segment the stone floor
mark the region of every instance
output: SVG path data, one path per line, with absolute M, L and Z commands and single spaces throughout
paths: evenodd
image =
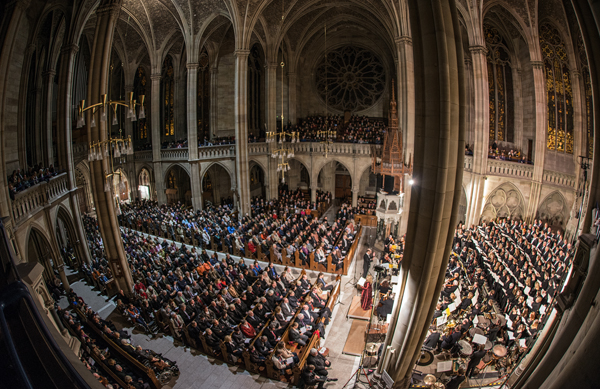
M 285 383 L 271 380 L 256 374 L 251 374 L 246 371 L 206 356 L 199 352 L 183 345 L 169 336 L 159 336 L 151 337 L 134 329 L 115 312 L 116 305 L 112 300 L 108 300 L 88 285 L 76 274 L 68 274 L 69 280 L 74 291 L 87 303 L 104 318 L 110 317 L 118 327 L 120 325 L 132 333 L 132 340 L 134 344 L 138 344 L 162 354 L 166 358 L 176 361 L 180 370 L 180 376 L 164 388 L 174 387 L 174 389 L 197 388 L 225 389 L 243 387 L 247 389 L 259 388 L 264 389 L 293 387 Z M 356 266 L 358 274 L 362 268 L 362 256 L 366 250 L 365 243 L 368 239 L 369 234 L 364 231 L 355 258 L 349 270 L 349 275 L 341 278 L 341 285 L 340 304 L 336 304 L 332 314 L 333 320 L 326 330 L 325 338 L 321 345 L 329 348 L 330 352 L 329 359 L 332 363 L 333 369 L 328 377 L 336 377 L 339 381 L 326 384 L 326 389 L 340 389 L 346 384 L 358 367 L 359 357 L 342 354 L 342 350 L 349 332 L 352 320 L 346 318 L 347 313 L 352 297 L 358 293 L 357 288 L 351 283 Z M 66 299 L 63 298 L 60 303 L 62 307 L 66 307 Z M 308 273 L 313 279 L 316 275 Z M 353 387 L 352 383 L 346 387 Z M 278 267 L 278 272 L 283 269 Z

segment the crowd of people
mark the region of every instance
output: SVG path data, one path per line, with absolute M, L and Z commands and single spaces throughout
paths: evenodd
M 71 289 L 67 296 L 71 309 L 63 309 L 57 308 L 58 312 L 66 326 L 70 328 L 72 333 L 82 342 L 84 352 L 89 358 L 83 360 L 86 366 L 105 387 L 117 388 L 121 387 L 109 372 L 102 369 L 108 369 L 119 379 L 126 389 L 150 389 L 148 377 L 141 376 L 135 369 L 130 361 L 111 348 L 108 340 L 112 341 L 113 346 L 117 347 L 145 366 L 150 366 L 157 376 L 166 369 L 178 375 L 177 364 L 166 359 L 149 349 L 144 349 L 139 345 L 132 344 L 130 335 L 124 329 L 118 330 L 112 321 L 103 319 L 79 297 Z M 92 364 L 92 360 L 100 362 Z M 90 327 L 95 326 L 96 332 Z
M 192 211 L 180 205 L 166 205 L 158 206 L 156 202 L 143 201 L 122 205 L 122 218 L 132 225 L 162 231 L 171 237 L 198 241 L 198 248 L 209 247 L 212 237 L 218 251 L 231 254 L 237 252 L 246 257 L 256 256 L 259 246 L 262 253 L 269 257 L 271 246 L 278 261 L 282 263 L 282 253 L 284 249 L 288 257 L 293 258 L 296 252 L 304 265 L 309 263 L 310 254 L 314 253 L 315 261 L 326 264 L 327 256 L 331 254 L 333 263 L 337 269 L 343 267 L 344 256 L 353 242 L 356 227 L 353 222 L 353 215 L 357 212 L 344 203 L 339 211 L 337 220 L 330 224 L 326 217 L 321 221 L 313 217 L 311 211 L 332 202 L 331 193 L 318 191 L 315 204 L 306 199 L 306 194 L 300 190 L 292 191 L 281 190 L 277 200 L 265 200 L 261 198 L 254 198 L 251 202 L 252 216 L 237 217 L 230 205 L 209 208 L 204 210 Z
M 116 297 L 118 309 L 143 331 L 154 332 L 148 323 L 156 322 L 165 324 L 176 338 L 184 340 L 184 331 L 200 347 L 202 334 L 207 345 L 215 355 L 221 355 L 221 343 L 225 344 L 231 362 L 235 362 L 244 352 L 248 352 L 252 361 L 264 367 L 267 357 L 272 358 L 273 365 L 283 373 L 298 363 L 297 355 L 288 350 L 280 337 L 290 325 L 290 340 L 301 346 L 306 344 L 309 337 L 316 332 L 323 337 L 331 312 L 326 306 L 329 291 L 333 287 L 326 283 L 321 273 L 312 284 L 305 273 L 296 279 L 288 267 L 280 275 L 271 262 L 264 270 L 257 260 L 247 264 L 243 257 L 237 263 L 228 253 L 220 260 L 215 252 L 211 256 L 204 250 L 182 244 L 178 245 L 131 230 L 123 230 L 122 236 L 133 278 L 135 282 L 134 295 L 128 295 L 121 290 Z M 84 220 L 92 255 L 92 268 L 107 268 L 96 220 L 86 216 Z M 236 224 L 228 224 L 211 226 L 226 229 Z
M 550 306 L 572 261 L 573 249 L 559 231 L 555 232 L 547 225 L 537 220 L 530 224 L 520 221 L 503 219 L 467 228 L 461 224 L 456 230 L 452 253 L 446 273 L 446 280 L 433 316 L 431 332 L 425 343 L 425 347 L 469 358 L 469 363 L 453 381 L 460 381 L 476 375 L 491 362 L 501 374 L 510 372 L 520 357 L 532 344 Z M 473 343 L 477 335 L 484 335 L 483 341 Z M 491 358 L 486 358 L 486 354 L 493 354 Z
M 59 170 L 55 168 L 51 163 L 47 168 L 40 163 L 22 170 L 18 169 L 14 170 L 7 178 L 10 198 L 13 199 L 15 194 L 43 182 L 48 182 L 53 177 L 59 174 Z
M 343 119 L 338 115 L 330 115 L 328 116 L 310 116 L 306 118 L 298 120 L 298 124 L 294 125 L 290 124 L 286 126 L 286 132 L 298 132 L 300 142 L 319 142 L 325 140 L 325 135 L 319 133 L 322 131 L 336 131 L 335 142 L 370 144 L 383 144 L 385 130 L 386 126 L 383 120 L 364 116 L 357 116 L 353 115 L 348 123 L 344 123 Z

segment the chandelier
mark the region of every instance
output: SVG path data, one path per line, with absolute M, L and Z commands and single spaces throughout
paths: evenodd
M 124 137 L 120 128 L 118 137 L 112 137 L 111 131 L 108 131 L 108 139 L 90 142 L 88 154 L 88 161 L 102 161 L 107 157 L 110 171 L 105 170 L 105 180 L 104 191 L 109 192 L 111 188 L 111 182 L 115 176 L 119 176 L 120 188 L 124 188 L 124 184 L 121 170 L 114 171 L 114 162 L 113 158 L 120 158 L 124 156 L 133 154 L 133 143 L 130 136 Z M 145 112 L 143 104 L 145 95 L 141 95 L 139 104 L 133 97 L 133 92 L 128 92 L 128 100 L 108 100 L 108 94 L 101 95 L 101 102 L 85 107 L 85 100 L 81 101 L 78 108 L 77 128 L 82 128 L 85 124 L 84 112 L 92 109 L 90 127 L 96 127 L 95 115 L 98 110 L 100 113 L 100 122 L 106 122 L 112 111 L 112 125 L 118 125 L 117 109 L 124 106 L 127 111 L 126 117 L 134 123 L 138 118 L 142 119 L 145 118 Z M 139 115 L 136 114 L 136 106 L 140 106 Z

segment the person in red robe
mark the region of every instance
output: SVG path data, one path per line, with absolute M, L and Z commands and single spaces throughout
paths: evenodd
M 361 308 L 364 310 L 370 310 L 372 306 L 372 284 L 373 280 L 371 275 L 367 275 L 365 283 L 364 283 L 361 295 Z

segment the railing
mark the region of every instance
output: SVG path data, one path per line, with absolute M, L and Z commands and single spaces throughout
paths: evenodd
M 43 182 L 36 185 L 16 194 L 12 204 L 13 219 L 16 223 L 28 216 L 32 215 L 45 206 L 60 198 L 69 191 L 68 186 L 68 178 L 66 172 L 52 178 L 47 182 Z
M 261 143 L 249 143 L 248 145 L 248 149 L 249 155 L 262 155 L 269 154 L 269 146 L 267 143 L 263 142 Z
M 189 158 L 188 148 L 179 148 L 177 149 L 167 149 L 161 150 L 161 159 L 167 161 L 187 161 Z
M 575 175 L 571 175 L 563 173 L 545 170 L 543 174 L 543 182 L 555 185 L 564 186 L 575 190 L 576 184 L 576 179 Z
M 198 158 L 201 159 L 231 158 L 235 157 L 235 144 L 228 144 L 230 145 L 210 146 L 198 147 Z
M 531 165 L 514 162 L 510 162 L 497 160 L 487 160 L 487 170 L 489 175 L 497 175 L 531 179 L 533 176 L 534 167 Z
M 141 162 L 144 161 L 152 161 L 152 150 L 145 150 L 143 151 L 136 151 L 134 154 L 134 160 L 137 161 Z
M 465 154 L 464 161 L 464 171 L 472 171 L 473 161 L 473 156 L 466 156 Z
M 362 155 L 366 157 L 370 157 L 371 151 L 371 144 L 333 143 L 327 147 L 325 144 L 316 142 L 300 142 L 291 144 L 295 154 L 310 153 L 324 153 L 327 151 L 328 154 L 339 154 Z M 376 147 L 380 147 L 378 144 Z

